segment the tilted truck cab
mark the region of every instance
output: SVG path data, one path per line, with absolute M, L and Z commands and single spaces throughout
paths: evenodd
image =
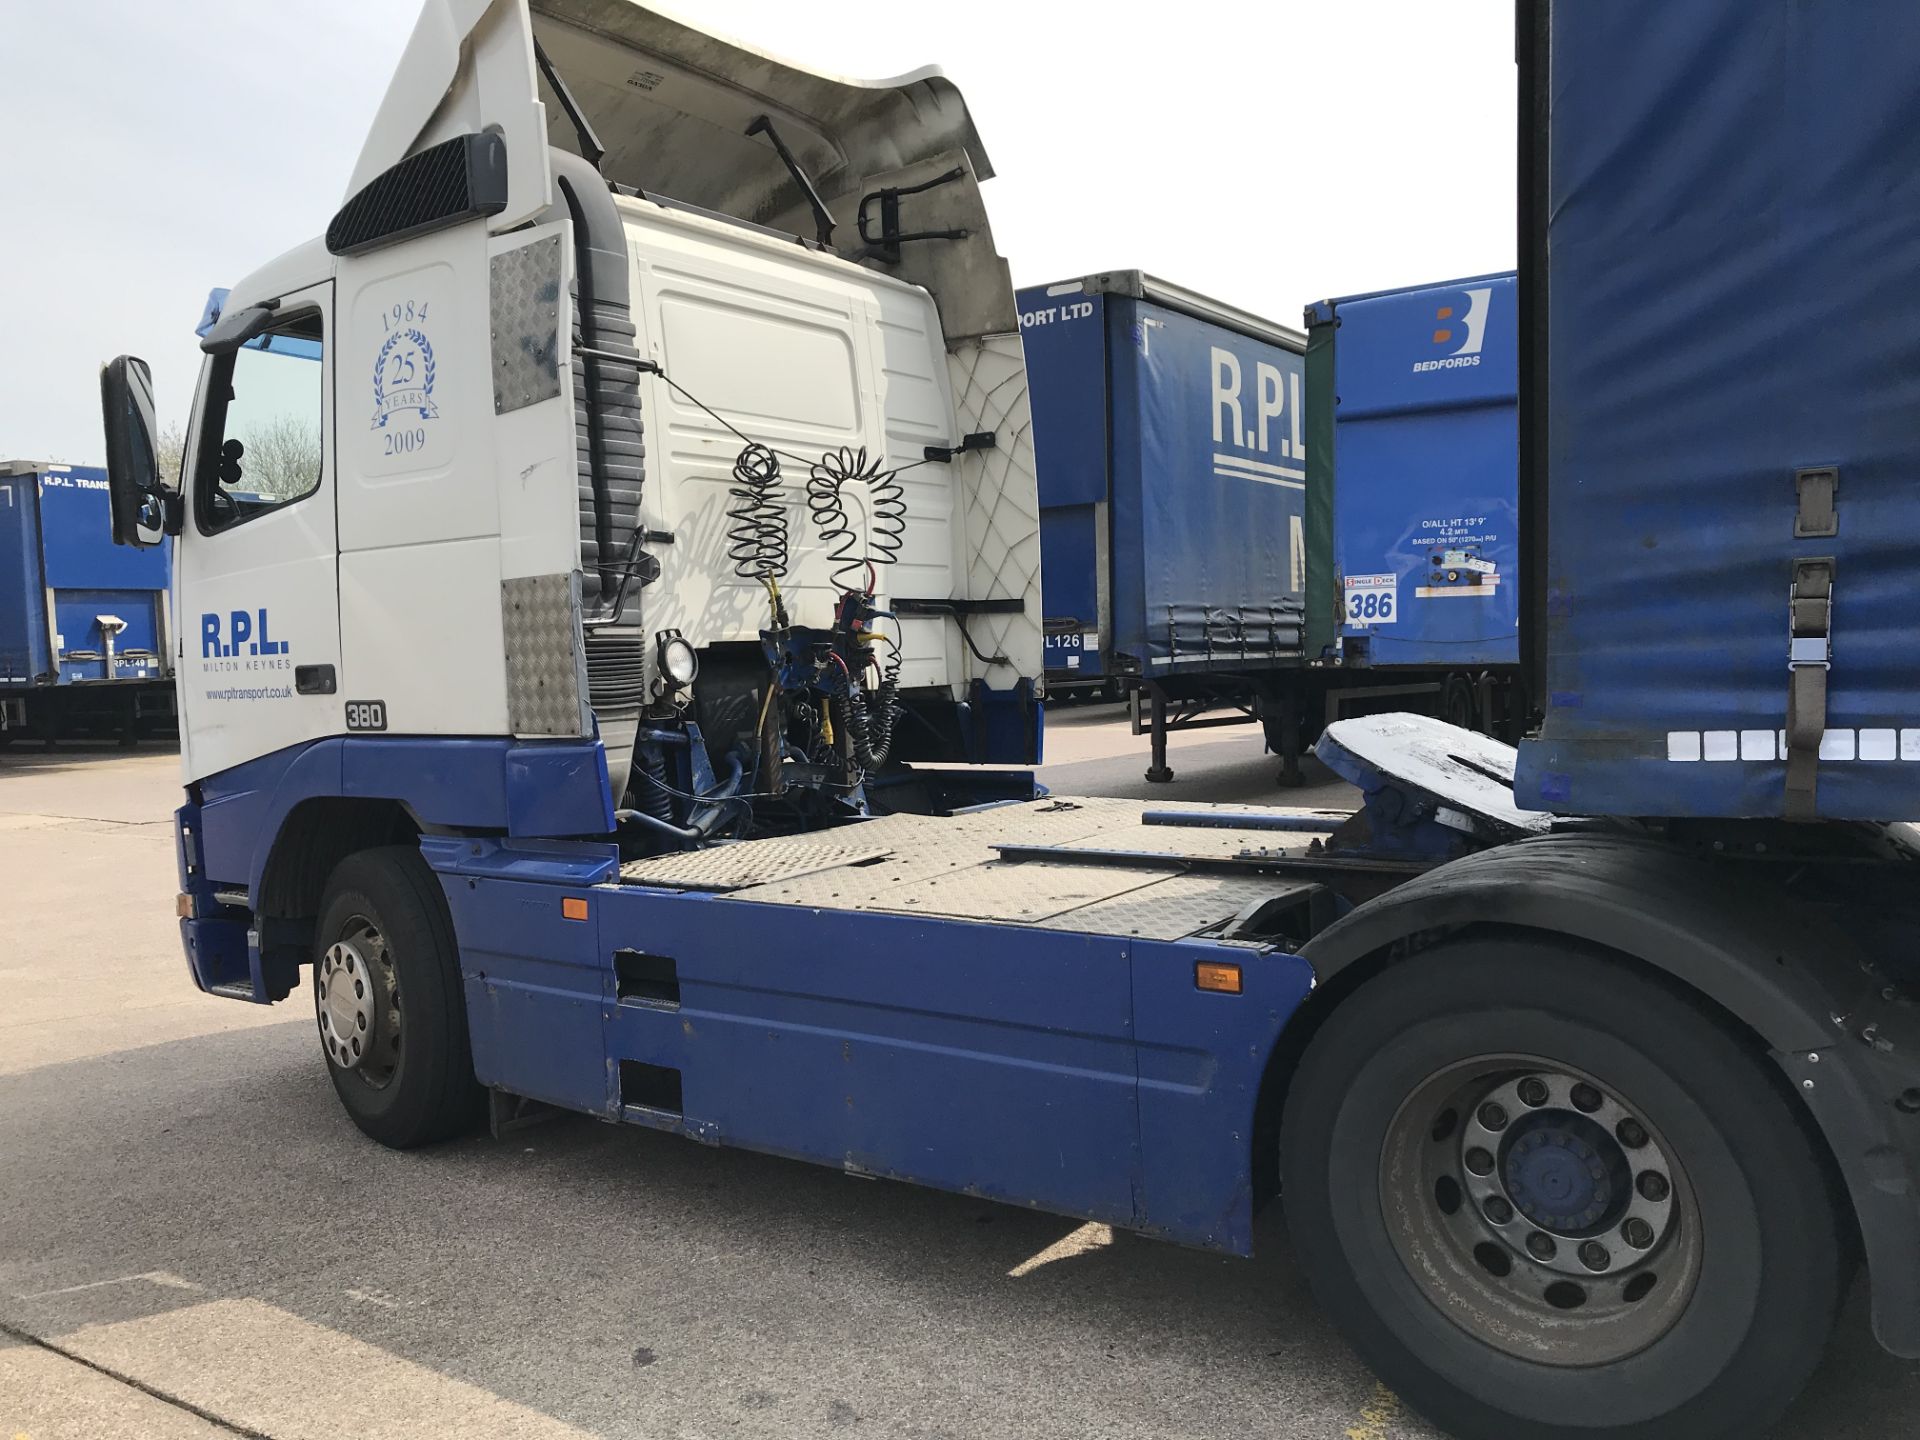
M 308 982 L 330 1081 L 365 1134 L 407 1148 L 551 1107 L 1047 1209 L 1239 1255 L 1276 1191 L 1315 1291 L 1390 1385 L 1462 1437 L 1749 1437 L 1781 1413 L 1815 1363 L 1860 1250 L 1884 1343 L 1920 1355 L 1920 1040 L 1906 936 L 1920 917 L 1907 827 L 1609 815 L 1568 821 L 1514 804 L 1514 750 L 1422 717 L 1371 717 L 1330 726 L 1316 753 L 1364 794 L 1354 816 L 1045 796 L 1019 766 L 1038 759 L 1042 627 L 1034 457 L 1014 299 L 979 197 L 986 159 L 957 91 L 933 70 L 870 86 L 816 76 L 620 0 L 431 0 L 419 21 L 329 232 L 237 283 L 203 320 L 204 368 L 180 487 L 156 475 L 150 377 L 124 356 L 103 372 L 115 537 L 137 545 L 172 537 L 186 800 L 178 814 L 183 944 L 202 990 L 268 1004 Z M 1523 76 L 1550 131 L 1549 41 L 1568 6 L 1522 14 Z M 1637 30 L 1590 21 L 1577 38 L 1631 55 Z M 1640 79 L 1694 91 L 1679 50 Z M 1823 10 L 1838 56 L 1868 32 Z M 1880 31 L 1920 40 L 1887 4 Z

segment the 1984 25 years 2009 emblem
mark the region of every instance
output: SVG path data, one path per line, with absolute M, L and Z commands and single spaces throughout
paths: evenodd
M 375 406 L 370 429 L 385 429 L 394 416 L 413 411 L 421 421 L 435 419 L 439 413 L 432 398 L 435 381 L 435 359 L 432 345 L 426 333 L 427 303 L 397 302 L 382 316 L 388 333 L 377 354 L 373 369 L 373 394 Z

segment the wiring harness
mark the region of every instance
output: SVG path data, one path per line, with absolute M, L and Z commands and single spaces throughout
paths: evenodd
M 842 446 L 810 458 L 753 438 L 659 369 L 663 382 L 742 442 L 732 467 L 725 509 L 726 556 L 735 576 L 766 588 L 771 619 L 760 638 L 769 673 L 751 739 L 749 773 L 710 795 L 684 793 L 667 781 L 665 755 L 652 752 L 637 767 L 640 808 L 634 818 L 663 835 L 692 840 L 692 832 L 674 826 L 675 800 L 716 821 L 722 814 L 750 816 L 752 799 L 779 799 L 785 792 L 815 790 L 857 803 L 862 783 L 885 767 L 894 749 L 903 661 L 899 640 L 876 628 L 876 621 L 894 618 L 876 602 L 879 567 L 897 563 L 904 547 L 908 508 L 900 471 L 939 458 L 933 452 L 905 467 L 890 467 L 863 447 Z M 831 628 L 822 630 L 792 625 L 781 590 L 794 558 L 782 462 L 806 468 L 804 500 L 838 595 Z M 864 525 L 858 524 L 848 498 L 859 491 Z

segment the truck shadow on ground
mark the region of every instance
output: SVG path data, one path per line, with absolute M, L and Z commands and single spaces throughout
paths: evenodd
M 123 762 L 136 757 L 179 761 L 180 749 L 176 740 L 146 740 L 136 747 L 125 747 L 112 740 L 77 739 L 61 741 L 50 747 L 40 740 L 28 736 L 0 742 L 0 777 L 13 772 L 45 774 L 77 769 L 99 768 L 109 762 Z
M 403 1155 L 362 1139 L 338 1109 L 305 1020 L 44 1068 L 0 1080 L 1 1318 L 43 1337 L 219 1297 L 253 1297 L 597 1434 L 662 1433 L 835 1434 L 861 1419 L 886 1436 L 1345 1436 L 1376 1394 L 1374 1381 L 1321 1316 L 1292 1262 L 1278 1213 L 1262 1217 L 1254 1261 L 1222 1258 L 1121 1234 L 1088 1233 L 1071 1220 L 574 1117 Z M 1873 1348 L 1857 1295 L 1827 1363 L 1777 1440 L 1882 1436 L 1920 1428 L 1920 1371 Z M 184 1278 L 196 1291 L 76 1285 L 157 1271 Z M 1437 1434 L 1405 1412 L 1372 1437 Z

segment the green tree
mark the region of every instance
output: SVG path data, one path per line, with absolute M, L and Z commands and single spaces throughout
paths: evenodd
M 182 469 L 184 460 L 185 441 L 183 429 L 177 422 L 170 422 L 160 432 L 156 440 L 159 479 L 168 484 L 183 487 Z

